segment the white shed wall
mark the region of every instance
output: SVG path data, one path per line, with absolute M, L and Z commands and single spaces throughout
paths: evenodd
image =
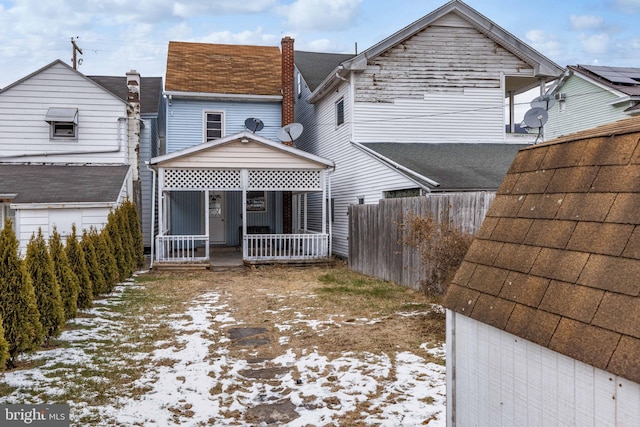
M 538 427 L 578 426 L 583 427 L 630 427 L 640 425 L 640 385 L 591 366 L 460 314 L 447 310 L 447 426 Z
M 54 65 L 0 94 L 0 161 L 40 162 L 109 163 L 127 164 L 127 148 L 126 121 L 118 119 L 126 117 L 126 107 L 124 102 L 86 78 L 61 64 Z M 50 125 L 44 120 L 49 107 L 70 108 L 78 108 L 77 139 L 50 139 Z M 27 156 L 7 158 L 8 155 L 26 155 Z M 114 151 L 109 153 L 95 153 L 107 150 Z

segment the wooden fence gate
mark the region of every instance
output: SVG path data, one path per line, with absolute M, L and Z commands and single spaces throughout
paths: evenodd
M 434 194 L 424 197 L 384 199 L 377 204 L 352 205 L 349 209 L 349 265 L 352 270 L 417 289 L 426 278 L 428 267 L 424 265 L 417 250 L 402 243 L 405 239 L 405 232 L 401 226 L 410 214 L 425 217 L 431 215 L 439 220 L 446 213 L 452 224 L 458 226 L 462 231 L 475 234 L 479 228 L 491 203 L 495 197 L 495 192 L 470 192 L 468 193 Z

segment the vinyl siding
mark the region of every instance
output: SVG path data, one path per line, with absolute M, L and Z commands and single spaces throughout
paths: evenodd
M 40 162 L 111 163 L 126 163 L 126 121 L 119 122 L 119 118 L 126 117 L 125 103 L 115 97 L 109 92 L 61 64 L 55 64 L 50 67 L 9 89 L 0 95 L 0 162 L 3 156 L 25 154 L 29 156 L 7 159 L 11 161 Z M 50 124 L 44 121 L 49 107 L 78 108 L 77 138 L 72 140 L 50 139 Z M 96 151 L 116 150 L 120 147 L 121 151 L 109 153 L 91 153 Z M 64 154 L 71 152 L 84 152 L 85 154 Z M 47 152 L 47 156 L 39 155 Z
M 245 130 L 244 121 L 248 118 L 260 118 L 264 124 L 264 129 L 256 133 L 266 138 L 277 141 L 277 132 L 281 126 L 281 103 L 250 102 L 217 102 L 211 101 L 174 99 L 168 107 L 167 126 L 167 153 L 173 152 L 182 149 L 204 142 L 204 112 L 224 112 L 224 136 L 231 135 Z
M 343 257 L 348 257 L 348 206 L 358 202 L 357 196 L 365 196 L 365 203 L 377 203 L 384 195 L 384 191 L 411 188 L 416 188 L 416 184 L 394 170 L 355 147 L 350 141 L 350 128 L 352 121 L 348 83 L 342 83 L 338 89 L 315 105 L 313 109 L 315 114 L 296 116 L 297 121 L 302 120 L 305 130 L 302 136 L 297 142 L 298 147 L 335 162 L 335 172 L 330 175 L 332 196 L 334 200 L 334 221 L 332 225 L 333 239 L 333 253 Z M 309 194 L 309 228 L 317 231 L 321 229 L 321 194 Z M 345 99 L 345 124 L 339 127 L 335 126 L 335 103 L 341 98 Z M 302 104 L 299 110 L 304 112 Z
M 450 425 L 463 426 L 575 426 L 588 427 L 629 426 L 636 425 L 640 417 L 640 385 L 578 361 L 460 314 L 447 310 L 447 411 Z M 455 413 L 455 422 L 451 419 Z
M 546 140 L 583 130 L 630 117 L 624 110 L 630 106 L 629 102 L 613 105 L 608 104 L 619 98 L 615 94 L 578 76 L 574 75 L 568 78 L 558 92 L 566 94 L 565 112 L 560 112 L 561 103 L 557 102 L 548 111 L 549 118 L 544 129 Z
M 151 221 L 152 189 L 152 174 L 146 164 L 152 157 L 152 150 L 157 149 L 158 131 L 157 116 L 142 116 L 145 125 L 141 128 L 140 142 L 139 163 L 141 182 L 142 207 L 141 205 L 141 223 L 143 238 L 144 247 L 151 247 L 150 226 Z

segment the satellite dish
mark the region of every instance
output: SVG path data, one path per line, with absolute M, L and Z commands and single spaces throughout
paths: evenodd
M 544 126 L 548 119 L 548 115 L 547 111 L 543 108 L 539 107 L 534 107 L 525 113 L 523 122 L 527 127 L 532 128 L 540 128 Z
M 552 107 L 555 103 L 555 97 L 551 95 L 547 94 L 536 97 L 532 100 L 530 104 L 532 108 L 542 108 L 545 110 L 547 110 Z
M 255 118 L 247 118 L 244 123 L 245 127 L 249 130 L 254 133 L 263 129 L 264 128 L 264 124 L 261 119 Z
M 292 142 L 299 138 L 302 133 L 303 129 L 303 125 L 299 123 L 293 123 L 287 125 L 283 127 L 278 131 L 277 136 L 282 142 Z

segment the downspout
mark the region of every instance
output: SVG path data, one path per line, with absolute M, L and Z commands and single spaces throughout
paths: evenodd
M 76 151 L 56 152 L 27 153 L 11 155 L 4 155 L 0 156 L 0 159 L 22 158 L 29 157 L 38 157 L 59 156 L 72 155 L 95 154 L 101 154 L 121 152 L 122 148 L 122 141 L 123 141 L 121 128 L 122 129 L 121 122 L 128 119 L 125 117 L 120 117 L 117 122 L 118 136 L 118 147 L 114 149 L 102 150 L 80 150 Z
M 152 173 L 152 187 L 151 191 L 152 199 L 151 201 L 152 205 L 152 215 L 150 223 L 151 249 L 149 270 L 153 267 L 154 258 L 155 240 L 155 234 L 154 236 L 155 229 L 156 197 L 155 188 L 157 180 L 157 174 L 156 170 L 148 166 L 150 165 L 146 162 L 148 168 Z

